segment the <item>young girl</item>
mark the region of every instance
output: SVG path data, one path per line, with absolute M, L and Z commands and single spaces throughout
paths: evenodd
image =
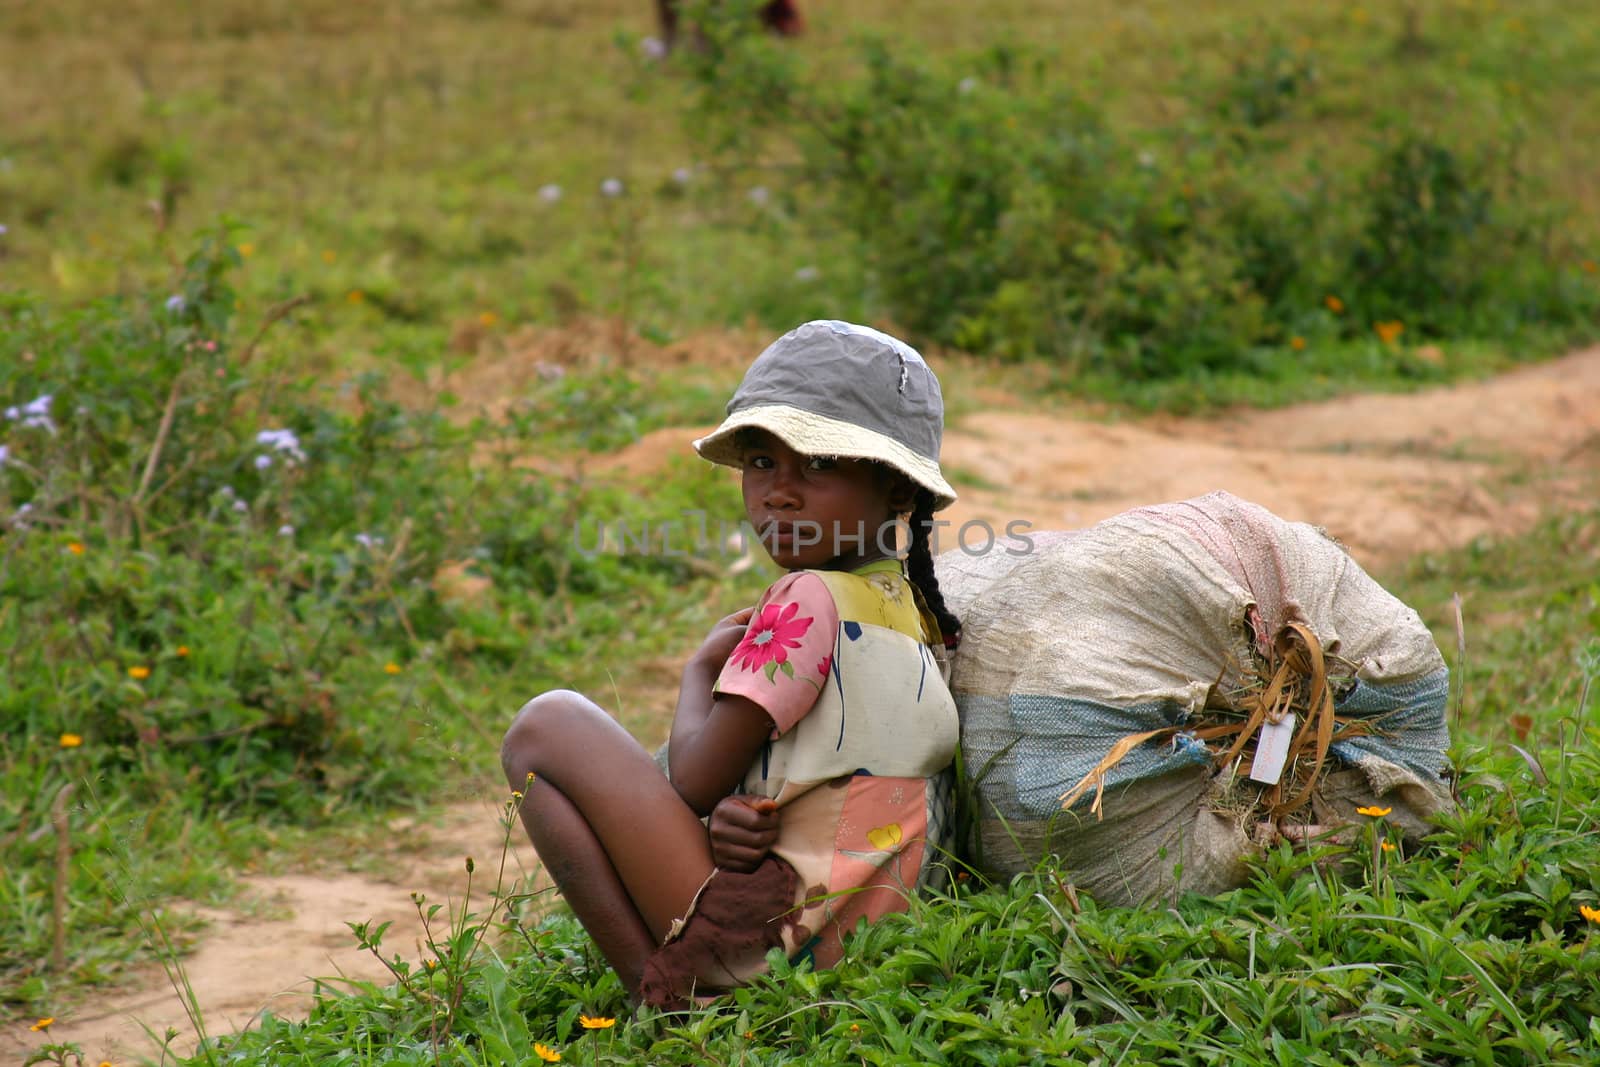
M 635 999 L 666 1008 L 735 986 L 761 971 L 771 947 L 826 968 L 842 955 L 841 937 L 858 923 L 904 907 L 941 846 L 948 808 L 947 774 L 958 736 L 957 714 L 936 654 L 954 642 L 959 626 L 938 593 L 929 546 L 933 513 L 956 499 L 938 467 L 943 401 L 934 373 L 911 347 L 876 330 L 837 321 L 814 321 L 785 334 L 758 357 L 730 402 L 726 421 L 694 446 L 709 461 L 741 468 L 745 513 L 772 559 L 787 571 L 756 604 L 717 623 L 684 670 L 663 776 L 649 753 L 600 707 L 576 693 L 554 690 L 524 706 L 506 735 L 501 759 L 531 840 L 559 890 Z M 910 536 L 903 569 L 896 542 L 908 513 Z

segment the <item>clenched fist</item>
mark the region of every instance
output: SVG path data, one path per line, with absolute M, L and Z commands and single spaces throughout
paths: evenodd
M 747 795 L 731 795 L 720 801 L 712 811 L 709 822 L 709 834 L 713 861 L 717 867 L 734 873 L 749 873 L 755 870 L 766 857 L 777 838 L 779 823 L 776 802 L 770 798 Z

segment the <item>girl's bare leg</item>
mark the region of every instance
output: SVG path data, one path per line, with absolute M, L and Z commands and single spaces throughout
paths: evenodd
M 502 761 L 510 788 L 524 792 L 521 819 L 551 878 L 631 994 L 637 990 L 645 959 L 663 940 L 673 919 L 681 917 L 713 869 L 706 830 L 661 772 L 648 752 L 602 709 L 578 693 L 554 690 L 530 701 L 516 717 L 503 742 Z

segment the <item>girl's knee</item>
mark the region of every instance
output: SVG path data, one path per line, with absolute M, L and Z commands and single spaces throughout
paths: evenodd
M 581 694 L 568 690 L 552 690 L 541 694 L 526 703 L 515 716 L 503 739 L 501 753 L 502 766 L 512 787 L 518 789 L 530 773 L 540 773 L 540 752 L 553 732 L 571 729 L 576 720 L 591 713 L 595 706 Z

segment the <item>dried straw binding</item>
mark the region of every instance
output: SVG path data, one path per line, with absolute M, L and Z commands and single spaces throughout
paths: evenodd
M 1061 799 L 1063 809 L 1069 808 L 1092 787 L 1096 794 L 1090 810 L 1101 819 L 1106 775 L 1140 744 L 1185 733 L 1207 744 L 1213 755 L 1213 770 L 1235 767 L 1241 756 L 1252 756 L 1263 724 L 1279 722 L 1292 711 L 1300 723 L 1288 751 L 1284 773 L 1277 785 L 1266 787 L 1250 806 L 1273 820 L 1300 810 L 1308 803 L 1325 767 L 1332 742 L 1374 732 L 1369 721 L 1337 716 L 1326 654 L 1314 632 L 1301 622 L 1289 622 L 1281 628 L 1234 700 L 1206 708 L 1189 723 L 1124 736 L 1114 743 L 1105 756 Z

